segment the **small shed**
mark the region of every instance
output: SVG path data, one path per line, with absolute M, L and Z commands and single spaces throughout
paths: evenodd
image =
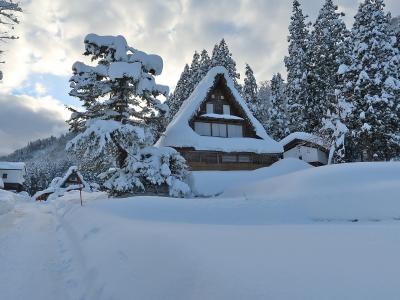
M 322 138 L 312 134 L 304 132 L 295 132 L 282 139 L 280 142 L 284 149 L 284 158 L 297 158 L 306 162 L 314 166 L 320 166 L 328 164 L 329 150 L 329 145 Z
M 283 151 L 282 146 L 270 137 L 258 120 L 254 117 L 246 103 L 237 90 L 225 67 L 218 66 L 211 69 L 199 83 L 191 95 L 184 102 L 181 107 L 156 144 L 160 147 L 173 147 L 185 158 L 191 170 L 250 170 L 269 166 L 281 158 Z
M 25 163 L 21 162 L 6 162 L 2 161 L 0 164 L 0 177 L 3 183 L 3 189 L 7 190 L 19 192 L 23 191 L 23 184 L 25 180 L 24 177 L 26 174 L 26 170 Z
M 90 185 L 86 182 L 76 166 L 71 166 L 68 170 L 64 176 L 65 177 L 57 177 L 53 179 L 48 188 L 42 191 L 37 192 L 33 197 L 35 200 L 42 201 L 46 201 L 50 195 L 54 195 L 56 197 L 60 197 L 66 192 L 74 190 L 79 190 L 81 189 L 85 191 L 91 191 Z

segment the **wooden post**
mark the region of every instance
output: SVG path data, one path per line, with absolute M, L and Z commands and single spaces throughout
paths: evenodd
M 80 199 L 81 207 L 83 206 L 82 191 L 82 189 L 83 187 L 79 176 L 76 174 L 78 180 L 78 184 L 80 193 Z

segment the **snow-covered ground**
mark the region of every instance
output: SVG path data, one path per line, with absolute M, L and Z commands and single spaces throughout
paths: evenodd
M 223 194 L 215 198 L 177 199 L 157 197 L 140 197 L 120 199 L 108 199 L 104 193 L 84 194 L 84 208 L 79 205 L 79 193 L 72 192 L 61 198 L 47 203 L 32 203 L 6 192 L 0 191 L 0 203 L 9 203 L 0 212 L 0 299 L 7 299 L 221 299 L 398 299 L 400 270 L 400 220 L 400 200 L 396 199 L 400 189 L 400 163 L 355 164 L 317 168 L 297 168 L 298 162 L 286 162 L 274 167 L 276 171 L 259 170 L 263 175 L 227 186 Z M 290 164 L 294 171 L 288 171 Z

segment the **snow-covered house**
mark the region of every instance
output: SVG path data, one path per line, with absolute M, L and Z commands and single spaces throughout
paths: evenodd
M 224 67 L 213 67 L 200 82 L 191 95 L 184 102 L 164 133 L 155 145 L 172 147 L 179 151 L 186 160 L 192 170 L 236 170 L 253 169 L 268 166 L 280 159 L 283 152 L 282 146 L 270 137 L 257 119 L 253 116 L 245 102 L 236 89 L 232 80 Z
M 85 191 L 91 191 L 91 187 L 84 179 L 82 175 L 78 170 L 76 166 L 71 166 L 68 170 L 64 176 L 65 177 L 57 177 L 53 179 L 48 188 L 42 191 L 37 192 L 33 197 L 35 200 L 39 200 L 44 201 L 48 199 L 50 195 L 54 195 L 54 197 L 58 197 L 62 196 L 66 192 L 74 190 L 79 190 L 81 189 Z
M 307 133 L 303 132 L 295 132 L 282 139 L 280 142 L 284 149 L 284 158 L 297 158 L 303 160 L 308 163 L 315 166 L 320 166 L 328 164 L 329 151 L 329 147 L 325 141 L 319 137 L 312 134 Z
M 24 178 L 26 171 L 25 163 L 21 162 L 0 162 L 0 177 L 2 180 L 5 190 L 11 190 L 19 192 L 23 190 L 23 184 L 25 180 Z

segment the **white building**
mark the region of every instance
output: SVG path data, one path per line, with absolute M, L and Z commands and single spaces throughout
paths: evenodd
M 320 166 L 328 164 L 329 148 L 325 141 L 319 137 L 308 133 L 302 132 L 295 132 L 282 139 L 280 142 L 284 149 L 284 158 L 297 158 L 302 160 L 312 165 L 316 166 Z
M 4 190 L 13 190 L 19 192 L 23 190 L 23 184 L 25 180 L 24 178 L 26 171 L 25 163 L 21 162 L 0 162 L 0 177 L 4 185 Z

